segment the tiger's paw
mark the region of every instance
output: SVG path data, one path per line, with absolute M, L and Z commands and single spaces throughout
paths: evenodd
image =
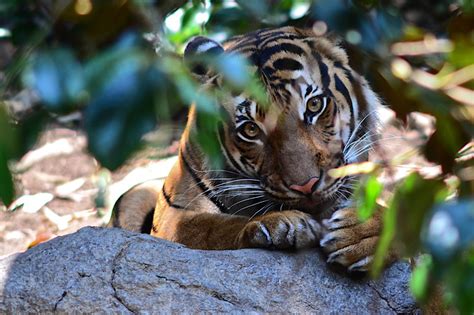
M 247 223 L 237 237 L 237 244 L 239 248 L 265 248 L 288 249 L 295 249 L 306 248 L 316 246 L 320 236 L 321 230 L 321 225 L 308 214 L 294 210 L 289 211 L 275 212 L 258 217 Z
M 355 208 L 344 208 L 333 213 L 331 218 L 322 222 L 323 226 L 326 230 L 320 242 L 320 246 L 328 255 L 327 263 L 337 263 L 345 267 L 350 271 L 360 271 L 364 272 L 369 270 L 378 242 L 382 224 L 379 215 L 375 215 L 364 222 L 360 222 Z

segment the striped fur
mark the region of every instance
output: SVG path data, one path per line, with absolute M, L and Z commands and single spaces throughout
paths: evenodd
M 351 193 L 351 179 L 333 179 L 327 175 L 328 170 L 345 164 L 367 160 L 367 150 L 376 135 L 376 112 L 380 102 L 365 80 L 350 68 L 346 52 L 330 39 L 314 35 L 311 30 L 284 27 L 276 29 L 261 30 L 233 38 L 222 45 L 204 37 L 197 37 L 189 43 L 185 52 L 185 59 L 193 61 L 209 55 L 234 54 L 245 57 L 250 62 L 249 71 L 258 75 L 267 93 L 270 106 L 261 106 L 244 93 L 227 95 L 219 104 L 227 115 L 214 128 L 220 144 L 224 165 L 219 169 L 212 169 L 210 161 L 192 135 L 199 131 L 196 125 L 196 108 L 191 106 L 187 125 L 181 140 L 179 159 L 157 196 L 157 205 L 154 212 L 152 235 L 179 242 L 194 248 L 216 249 L 250 247 L 264 247 L 266 234 L 273 247 L 284 247 L 281 240 L 277 241 L 279 232 L 289 236 L 289 227 L 283 233 L 277 222 L 283 222 L 286 227 L 295 225 L 295 247 L 314 245 L 321 231 L 317 222 L 328 217 L 345 203 Z M 194 62 L 191 67 L 204 84 L 203 89 L 221 88 L 222 76 L 203 64 Z M 125 216 L 128 210 L 136 213 L 137 209 L 118 209 L 116 216 Z M 133 196 L 133 190 L 127 194 Z

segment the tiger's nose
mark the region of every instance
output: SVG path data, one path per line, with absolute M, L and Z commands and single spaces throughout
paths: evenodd
M 290 189 L 300 192 L 304 194 L 311 194 L 313 190 L 313 188 L 317 183 L 319 181 L 319 177 L 315 177 L 317 176 L 310 178 L 305 184 L 301 185 L 296 185 L 294 184 L 290 185 Z

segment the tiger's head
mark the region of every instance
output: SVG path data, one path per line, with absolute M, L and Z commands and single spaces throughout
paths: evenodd
M 363 78 L 350 68 L 346 52 L 329 38 L 315 35 L 311 30 L 303 30 L 290 27 L 262 30 L 236 37 L 221 45 L 209 38 L 197 37 L 188 43 L 185 52 L 185 59 L 201 55 L 237 54 L 245 57 L 251 65 L 248 70 L 257 74 L 266 90 L 270 105 L 263 106 L 243 93 L 229 93 L 220 103 L 227 117 L 217 128 L 227 169 L 240 174 L 242 178 L 256 181 L 267 197 L 284 207 L 312 212 L 318 204 L 344 197 L 349 192 L 344 185 L 347 181 L 343 178 L 335 179 L 328 175 L 328 170 L 347 164 L 366 160 L 368 149 L 375 135 L 376 111 L 381 103 Z M 208 86 L 218 87 L 222 82 L 222 75 L 197 64 L 193 69 Z

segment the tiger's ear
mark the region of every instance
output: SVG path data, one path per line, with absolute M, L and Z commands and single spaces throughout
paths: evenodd
M 213 75 L 213 71 L 210 63 L 215 57 L 220 55 L 224 52 L 224 48 L 220 44 L 213 40 L 209 38 L 202 36 L 196 36 L 191 39 L 187 44 L 184 53 L 184 59 L 185 63 L 189 66 L 191 71 L 200 81 L 204 81 Z

